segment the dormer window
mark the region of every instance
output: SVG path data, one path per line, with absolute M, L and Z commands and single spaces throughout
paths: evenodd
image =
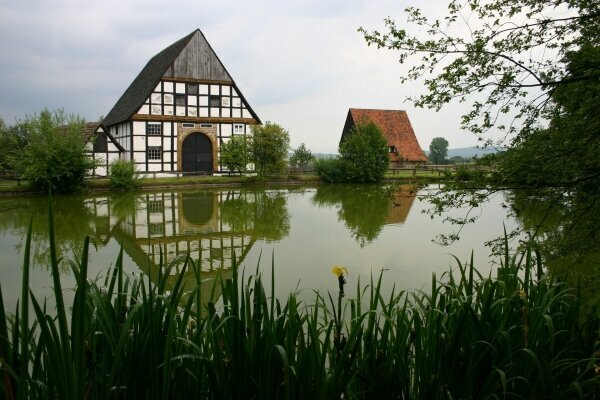
M 389 153 L 392 153 L 397 154 L 398 152 L 397 148 L 394 146 L 389 146 Z

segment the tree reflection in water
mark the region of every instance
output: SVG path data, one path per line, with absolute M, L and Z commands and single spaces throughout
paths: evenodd
M 86 197 L 74 195 L 70 196 L 54 196 L 53 205 L 55 224 L 56 248 L 58 257 L 80 255 L 85 236 L 94 235 L 101 246 L 107 237 L 103 218 L 95 215 L 93 206 Z M 32 245 L 31 252 L 34 266 L 48 269 L 49 263 L 48 210 L 48 198 L 43 196 L 8 199 L 2 202 L 2 209 L 0 209 L 0 232 L 11 231 L 13 235 L 17 235 L 24 238 L 26 236 L 30 219 L 32 223 Z M 19 254 L 24 243 L 18 244 L 16 249 Z M 62 263 L 60 268 L 66 272 L 69 267 Z
M 338 217 L 350 231 L 353 238 L 363 247 L 377 238 L 385 224 L 398 223 L 404 223 L 409 212 L 417 192 L 417 187 L 413 185 L 390 186 L 374 185 L 327 185 L 318 188 L 312 200 L 314 205 L 329 207 L 338 206 Z
M 516 217 L 520 222 L 529 239 L 524 245 L 537 245 L 546 264 L 552 273 L 568 276 L 574 283 L 581 285 L 587 313 L 596 312 L 600 317 L 600 229 L 600 213 L 596 208 L 597 196 L 589 196 L 585 193 L 567 194 L 553 190 L 539 190 L 533 191 L 515 190 L 507 196 Z
M 237 193 L 233 192 L 228 192 L 220 206 L 223 221 L 229 225 L 233 231 L 245 230 L 251 228 L 255 239 L 270 241 L 278 241 L 289 235 L 290 225 L 290 216 L 287 207 L 287 199 L 286 192 L 271 190 L 273 191 L 259 190 L 244 190 Z

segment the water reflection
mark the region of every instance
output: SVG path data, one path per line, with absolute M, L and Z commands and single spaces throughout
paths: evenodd
M 413 185 L 390 186 L 368 185 L 328 185 L 319 188 L 312 199 L 314 204 L 321 207 L 338 207 L 338 219 L 343 221 L 354 239 L 363 247 L 378 237 L 384 225 L 389 224 L 403 224 L 406 220 L 416 196 L 417 188 Z
M 90 234 L 98 237 L 101 246 L 105 244 L 106 232 L 98 231 L 104 226 L 102 217 L 95 213 L 93 208 L 88 207 L 83 196 L 58 196 L 53 199 L 54 218 L 56 222 L 55 227 L 56 244 L 58 257 L 80 254 L 85 236 Z M 31 220 L 32 226 L 32 247 L 31 252 L 34 264 L 48 268 L 49 249 L 48 224 L 48 198 L 16 198 L 3 200 L 0 206 L 0 231 L 3 235 L 9 234 L 25 238 Z M 20 254 L 24 241 L 16 245 L 16 251 Z
M 587 196 L 585 192 L 567 195 L 550 190 L 545 192 L 538 190 L 534 192 L 521 190 L 510 193 L 507 200 L 510 204 L 517 219 L 525 232 L 529 234 L 541 248 L 541 252 L 550 271 L 561 276 L 566 276 L 579 286 L 584 298 L 585 313 L 600 315 L 600 256 L 600 214 L 596 209 L 597 196 Z

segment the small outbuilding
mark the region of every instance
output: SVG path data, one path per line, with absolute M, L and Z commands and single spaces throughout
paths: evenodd
M 419 144 L 407 114 L 405 110 L 392 110 L 362 109 L 350 108 L 348 112 L 340 141 L 340 145 L 357 124 L 367 123 L 371 121 L 379 127 L 387 141 L 390 155 L 390 166 L 394 167 L 406 164 L 425 163 L 428 159 Z

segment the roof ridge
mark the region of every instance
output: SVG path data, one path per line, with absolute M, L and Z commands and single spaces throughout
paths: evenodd
M 353 110 L 372 111 L 380 111 L 399 112 L 406 112 L 406 110 L 392 109 L 373 108 L 351 108 L 348 110 Z

